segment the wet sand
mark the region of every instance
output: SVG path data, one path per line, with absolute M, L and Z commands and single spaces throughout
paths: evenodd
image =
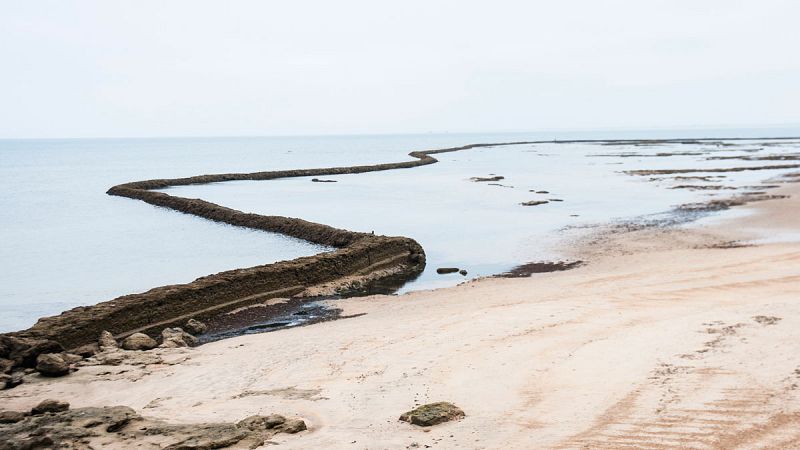
M 351 318 L 300 328 L 232 338 L 195 348 L 159 350 L 170 363 L 85 367 L 68 377 L 53 380 L 34 376 L 23 385 L 0 394 L 3 409 L 28 409 L 46 397 L 67 400 L 75 406 L 129 405 L 146 416 L 184 423 L 235 421 L 250 415 L 276 411 L 305 418 L 311 431 L 273 438 L 285 448 L 608 448 L 778 448 L 800 448 L 800 271 L 800 243 L 749 245 L 748 241 L 800 230 L 800 186 L 790 183 L 771 192 L 787 196 L 737 207 L 753 214 L 711 225 L 629 228 L 605 227 L 566 243 L 572 258 L 586 263 L 571 270 L 534 274 L 529 278 L 487 278 L 440 290 L 337 300 L 336 307 Z M 425 429 L 397 421 L 400 415 L 418 404 L 450 401 L 465 411 L 465 419 Z

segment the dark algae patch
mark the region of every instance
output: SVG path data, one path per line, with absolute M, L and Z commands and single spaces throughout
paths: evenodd
M 559 261 L 555 262 L 531 262 L 518 266 L 507 272 L 496 275 L 494 277 L 505 278 L 524 278 L 536 273 L 544 273 L 568 270 L 579 267 L 585 263 L 582 261 L 567 262 L 565 261 Z

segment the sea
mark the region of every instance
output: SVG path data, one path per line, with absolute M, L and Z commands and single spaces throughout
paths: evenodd
M 169 188 L 169 194 L 202 199 L 247 212 L 295 217 L 351 230 L 412 237 L 427 251 L 428 267 L 418 278 L 399 288 L 398 293 L 451 286 L 473 278 L 501 273 L 526 262 L 560 260 L 558 241 L 563 230 L 668 213 L 676 206 L 747 190 L 790 170 L 726 172 L 712 182 L 691 183 L 723 186 L 719 189 L 675 189 L 675 179 L 628 175 L 628 170 L 756 166 L 793 162 L 732 159 L 707 159 L 711 156 L 729 157 L 799 153 L 800 139 L 780 141 L 766 146 L 757 138 L 800 136 L 800 128 L 721 129 L 504 133 L 259 137 L 135 138 L 125 139 L 0 139 L 0 333 L 29 327 L 40 317 L 169 284 L 184 283 L 214 272 L 281 261 L 332 250 L 293 238 L 221 224 L 104 193 L 113 185 L 138 180 L 207 174 L 374 164 L 409 160 L 408 152 L 478 143 L 542 141 L 546 143 L 478 148 L 437 155 L 438 164 L 399 170 L 323 177 L 336 183 L 316 183 L 307 178 L 231 182 Z M 600 143 L 557 143 L 563 140 L 705 138 L 755 138 L 703 144 L 611 145 Z M 440 266 L 466 269 L 468 275 L 435 273 Z M 504 177 L 494 182 L 475 182 L 474 177 Z M 547 200 L 544 204 L 526 207 L 521 203 Z

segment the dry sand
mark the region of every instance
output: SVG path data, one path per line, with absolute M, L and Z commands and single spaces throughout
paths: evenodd
M 788 184 L 781 192 L 795 195 L 789 199 L 768 201 L 743 207 L 752 215 L 710 225 L 616 233 L 613 228 L 579 241 L 574 252 L 590 264 L 570 271 L 536 275 L 525 279 L 484 279 L 441 290 L 350 299 L 335 303 L 352 318 L 305 327 L 230 339 L 189 350 L 169 350 L 171 358 L 183 361 L 173 365 L 87 367 L 61 380 L 38 379 L 0 394 L 0 409 L 27 409 L 45 397 L 67 400 L 74 406 L 129 405 L 145 415 L 184 423 L 237 420 L 253 414 L 278 413 L 305 417 L 311 431 L 273 439 L 284 448 L 396 449 L 401 448 L 525 449 L 732 448 L 800 449 L 800 244 L 776 242 L 757 246 L 733 246 L 729 242 L 766 236 L 779 241 L 782 233 L 800 230 L 800 188 Z M 425 429 L 397 421 L 399 415 L 418 404 L 437 401 L 451 401 L 466 411 L 466 419 Z

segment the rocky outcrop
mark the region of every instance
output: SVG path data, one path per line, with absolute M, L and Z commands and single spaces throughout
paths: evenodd
M 287 419 L 280 416 L 254 416 L 237 423 L 173 424 L 160 420 L 143 417 L 134 410 L 125 406 L 77 408 L 70 410 L 66 404 L 51 401 L 47 409 L 29 413 L 9 411 L 0 412 L 0 449 L 69 448 L 156 448 L 178 450 L 227 448 L 233 446 L 237 448 L 254 448 L 264 445 L 266 440 L 278 433 L 292 434 L 307 429 L 302 419 Z
M 7 335 L 0 335 L 0 358 L 12 361 L 12 367 L 35 368 L 39 354 L 64 352 L 64 348 L 56 341 L 48 339 L 42 339 L 18 337 Z
M 134 333 L 124 339 L 121 346 L 123 349 L 132 351 L 137 350 L 149 350 L 159 346 L 156 340 L 145 334 L 141 333 Z
M 426 404 L 418 407 L 401 415 L 399 420 L 420 426 L 433 426 L 444 422 L 461 419 L 465 417 L 464 413 L 461 409 L 449 402 L 438 402 L 436 403 Z

